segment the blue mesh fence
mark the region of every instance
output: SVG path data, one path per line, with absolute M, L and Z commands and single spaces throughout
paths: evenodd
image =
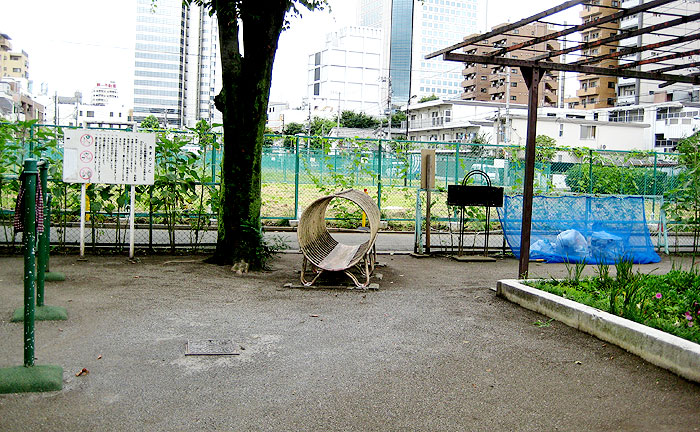
M 541 259 L 547 262 L 576 262 L 613 264 L 621 260 L 631 260 L 635 263 L 645 264 L 659 262 L 660 258 L 654 249 L 646 219 L 645 201 L 643 197 L 619 197 L 561 196 L 555 197 L 537 196 L 533 198 L 530 250 L 530 259 Z M 506 196 L 503 206 L 498 212 L 505 237 L 514 255 L 520 258 L 523 202 L 523 195 Z

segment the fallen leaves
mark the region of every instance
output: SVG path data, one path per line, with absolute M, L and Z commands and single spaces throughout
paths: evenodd
M 89 374 L 89 370 L 85 368 L 82 368 L 82 370 L 76 373 L 75 376 L 78 377 L 83 376 Z

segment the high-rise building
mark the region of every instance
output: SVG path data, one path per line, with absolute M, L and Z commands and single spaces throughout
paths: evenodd
M 210 16 L 208 10 L 194 4 L 186 8 L 181 0 L 159 0 L 156 5 L 150 0 L 137 0 L 134 91 L 134 121 L 140 122 L 149 115 L 154 115 L 166 127 L 193 127 L 201 118 L 211 122 L 221 122 L 221 115 L 214 107 L 214 97 L 221 88 L 218 31 L 216 16 Z
M 330 112 L 348 110 L 364 112 L 371 115 L 380 114 L 380 80 L 381 29 L 366 27 L 346 27 L 335 32 L 329 33 L 326 37 L 325 45 L 321 50 L 310 55 L 308 66 L 308 94 L 312 109 Z
M 462 72 L 464 79 L 462 83 L 463 91 L 461 98 L 465 100 L 488 101 L 501 101 L 516 104 L 528 104 L 528 90 L 519 68 L 510 68 L 503 66 L 467 63 Z M 537 23 L 523 26 L 506 34 L 502 34 L 481 42 L 484 48 L 477 53 L 477 48 L 472 49 L 466 54 L 479 55 L 492 51 L 496 48 L 501 48 L 514 45 L 531 39 L 535 37 L 541 37 L 553 32 L 546 24 Z M 541 89 L 538 94 L 539 98 L 538 105 L 551 107 L 557 105 L 558 81 L 557 75 L 548 70 L 541 78 Z M 552 40 L 529 47 L 529 49 L 551 51 L 559 48 L 558 42 Z M 513 58 L 527 58 L 528 52 L 516 50 L 507 54 Z M 493 30 L 504 25 L 503 24 L 493 28 Z M 473 37 L 477 35 L 470 35 L 465 38 Z M 555 62 L 559 59 L 551 59 Z
M 465 35 L 477 32 L 485 26 L 485 0 L 359 0 L 358 25 L 378 27 L 384 29 L 383 44 L 382 74 L 387 84 L 384 90 L 385 97 L 388 101 L 388 86 L 390 82 L 392 105 L 404 104 L 414 96 L 418 97 L 434 95 L 443 98 L 458 97 L 461 92 L 461 66 L 449 62 L 445 62 L 440 58 L 425 60 L 425 55 L 461 41 Z

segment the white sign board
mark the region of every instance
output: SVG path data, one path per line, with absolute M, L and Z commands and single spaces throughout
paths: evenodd
M 63 166 L 63 181 L 69 183 L 125 184 L 130 185 L 150 185 L 154 183 L 155 147 L 155 134 L 120 131 L 109 131 L 82 129 L 65 130 Z

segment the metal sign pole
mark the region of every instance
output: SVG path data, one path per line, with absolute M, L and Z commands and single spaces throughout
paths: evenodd
M 35 200 L 37 176 L 38 172 L 36 159 L 25 159 L 24 164 L 24 195 L 22 204 L 24 208 L 24 226 L 23 237 L 25 250 L 24 255 L 24 367 L 34 366 L 35 332 L 34 334 L 36 260 L 35 259 L 36 247 L 35 239 L 36 233 L 36 209 Z
M 135 210 L 134 208 L 135 204 L 135 185 L 132 184 L 130 191 L 130 240 L 129 257 L 133 259 L 134 257 L 134 240 L 135 234 L 134 236 L 135 222 L 134 224 Z
M 80 222 L 80 257 L 83 258 L 85 250 L 85 242 L 84 240 L 85 232 L 86 194 L 86 184 L 81 182 L 81 199 Z

